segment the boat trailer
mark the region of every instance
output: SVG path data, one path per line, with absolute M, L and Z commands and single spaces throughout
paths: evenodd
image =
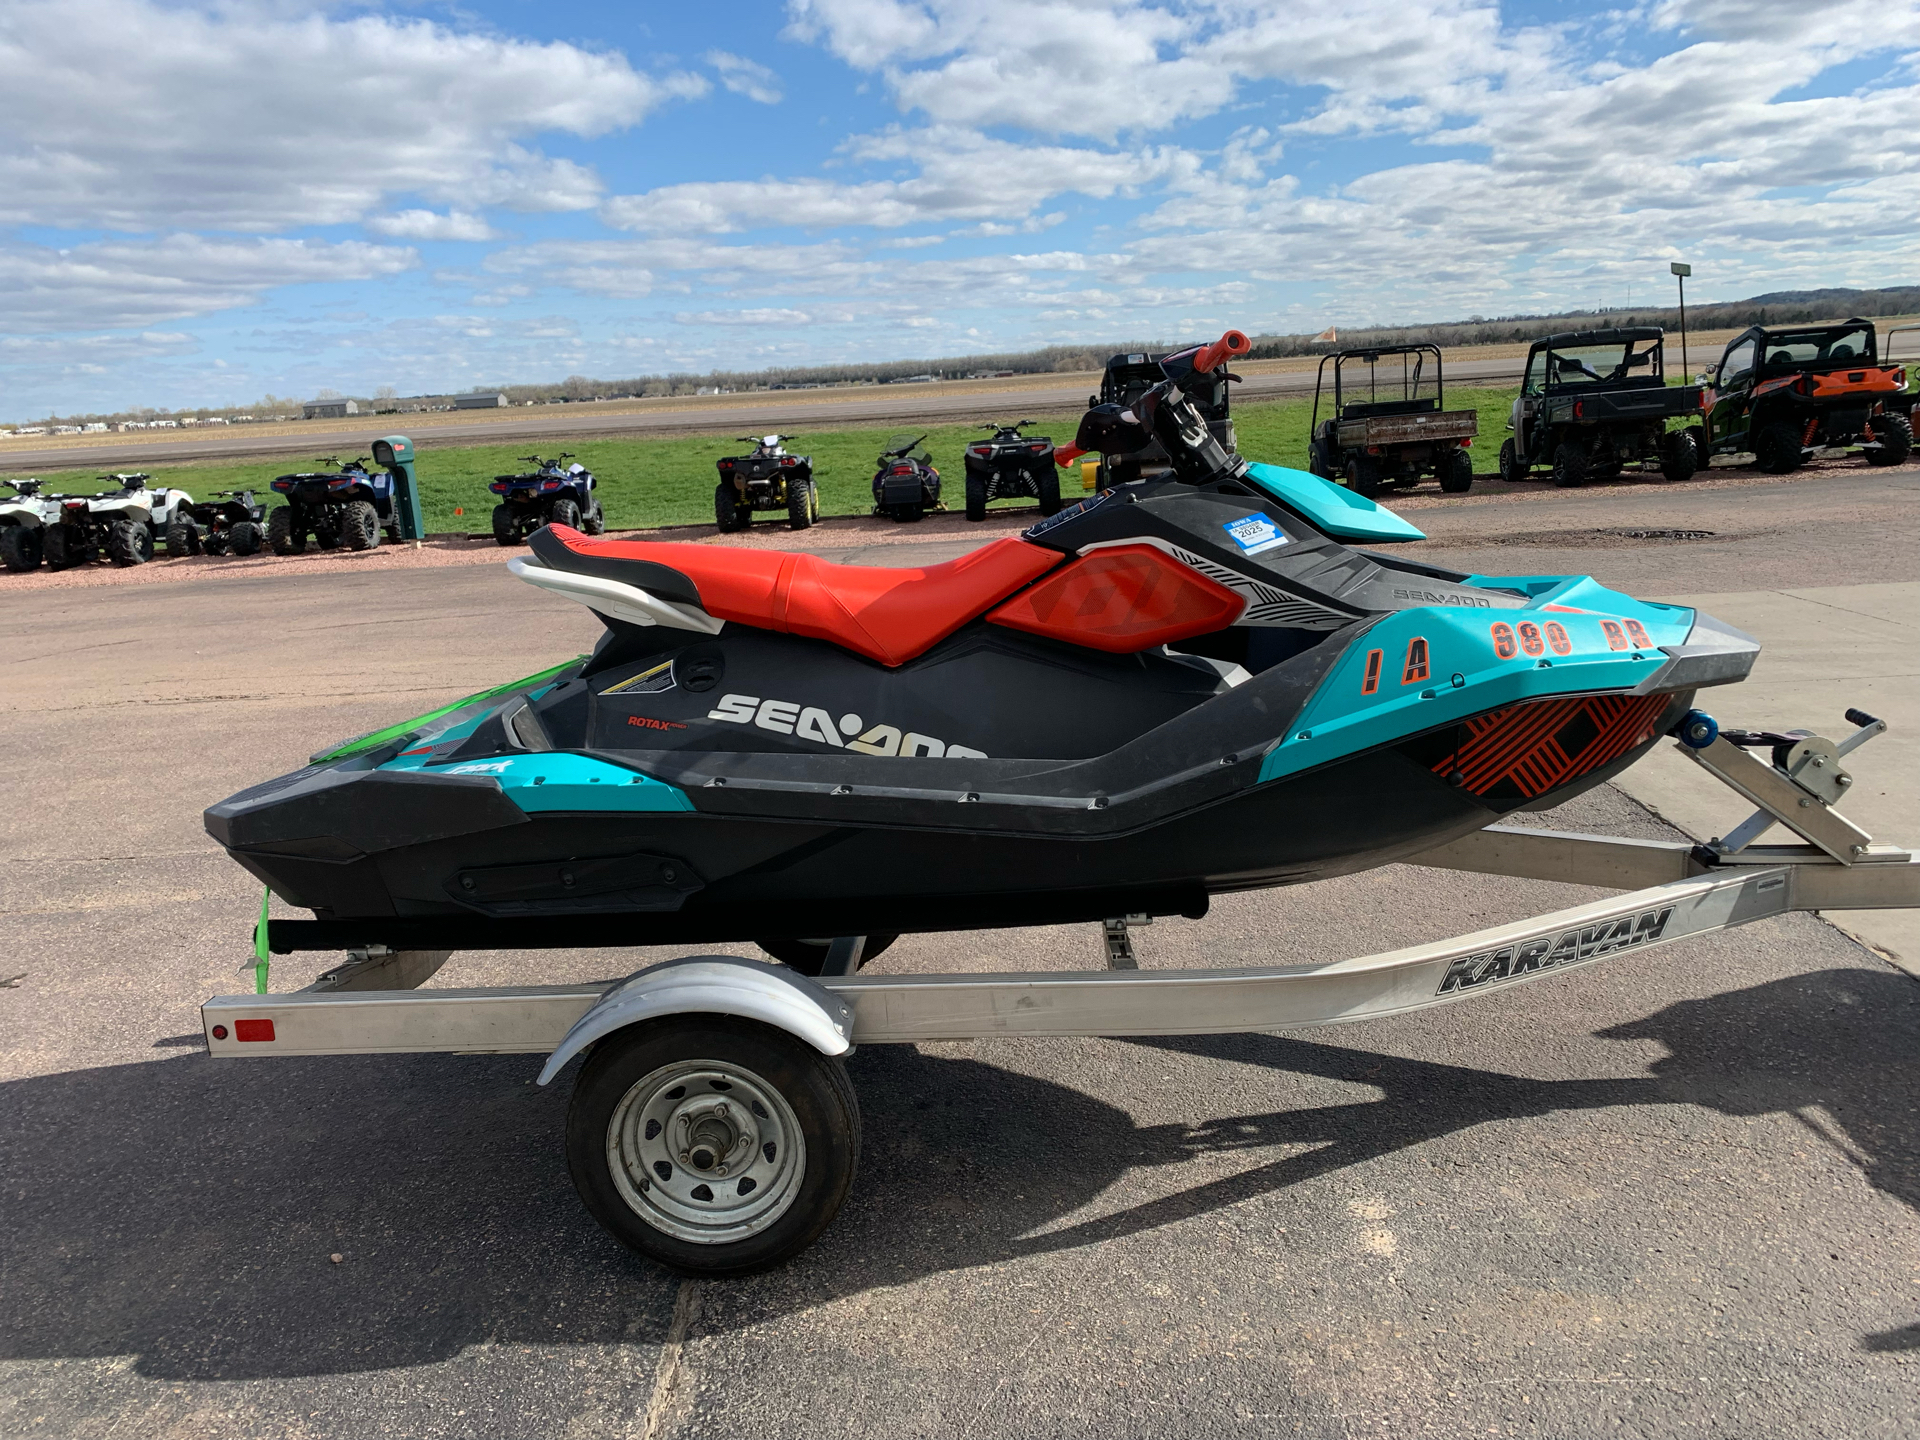
M 1748 819 L 1711 843 L 1636 840 L 1497 824 L 1412 858 L 1408 863 L 1491 875 L 1572 883 L 1626 893 L 1459 936 L 1338 962 L 1223 969 L 1139 969 L 1129 928 L 1147 916 L 1117 916 L 1103 924 L 1105 970 L 889 975 L 859 973 L 864 936 L 834 940 L 818 979 L 767 959 L 700 954 L 653 965 L 625 978 L 588 984 L 421 989 L 452 952 L 366 947 L 297 993 L 216 996 L 201 1007 L 209 1054 L 218 1058 L 439 1052 L 545 1054 L 540 1085 L 586 1054 L 568 1117 L 569 1164 L 589 1210 L 622 1241 L 687 1274 L 738 1274 L 786 1259 L 824 1230 L 849 1187 L 859 1121 L 840 1060 L 858 1044 L 1020 1037 L 1164 1036 L 1278 1030 L 1359 1021 L 1480 996 L 1611 957 L 1792 912 L 1920 907 L 1920 858 L 1874 839 L 1833 808 L 1852 782 L 1840 761 L 1887 726 L 1853 709 L 1854 732 L 1838 742 L 1807 732 L 1723 732 L 1707 715 L 1691 711 L 1676 732 L 1680 751 L 1757 808 Z M 264 991 L 270 929 L 263 910 L 256 974 Z M 845 1155 L 844 1173 L 807 1181 L 798 1155 L 831 1172 Z M 1776 823 L 1800 843 L 1755 844 Z M 840 1104 L 794 1101 L 809 1085 Z

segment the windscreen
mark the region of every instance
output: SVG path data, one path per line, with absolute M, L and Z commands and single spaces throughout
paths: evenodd
M 1548 353 L 1547 378 L 1555 388 L 1617 384 L 1629 379 L 1654 377 L 1658 375 L 1653 356 L 1661 343 L 1655 339 L 1557 347 Z
M 1773 334 L 1764 339 L 1764 365 L 1769 368 L 1825 364 L 1861 363 L 1870 361 L 1874 354 L 1874 338 L 1872 328 L 1863 326 L 1843 330 L 1825 329 Z

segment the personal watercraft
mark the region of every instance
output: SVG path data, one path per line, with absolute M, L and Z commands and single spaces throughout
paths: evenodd
M 1156 440 L 1172 459 L 1167 474 L 1109 489 L 947 564 L 898 569 L 836 565 L 809 555 L 591 537 L 549 525 L 509 567 L 521 579 L 592 608 L 606 628 L 591 654 L 319 752 L 308 767 L 241 792 L 206 812 L 207 829 L 237 860 L 315 922 L 275 922 L 276 948 L 629 945 L 1066 923 L 1130 914 L 1203 914 L 1211 894 L 1314 880 L 1402 860 L 1520 810 L 1554 806 L 1616 774 L 1677 725 L 1698 688 L 1744 679 L 1760 648 L 1752 639 L 1690 608 L 1639 601 L 1580 576 L 1470 576 L 1356 547 L 1423 538 L 1393 512 L 1307 473 L 1247 461 L 1221 444 L 1175 378 L 1130 401 L 1093 407 L 1064 452 L 1125 456 Z M 1168 371 L 1201 380 L 1247 343 L 1232 332 Z

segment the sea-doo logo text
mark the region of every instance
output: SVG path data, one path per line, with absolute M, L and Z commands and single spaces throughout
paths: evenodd
M 708 714 L 707 719 L 740 724 L 753 724 L 762 729 L 875 756 L 986 758 L 985 752 L 886 724 L 866 727 L 858 714 L 842 715 L 837 724 L 823 708 L 739 694 L 728 694 Z
M 1671 906 L 1642 912 L 1637 916 L 1571 929 L 1554 935 L 1456 959 L 1449 966 L 1435 994 L 1443 995 L 1489 983 L 1518 978 L 1551 968 L 1562 968 L 1658 941 L 1674 910 Z
M 1449 592 L 1434 592 L 1400 587 L 1396 587 L 1393 592 L 1395 600 L 1406 600 L 1427 605 L 1448 605 L 1483 608 L 1492 608 L 1492 602 L 1484 598 Z

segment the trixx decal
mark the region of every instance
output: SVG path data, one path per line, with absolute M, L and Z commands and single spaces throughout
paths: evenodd
M 938 758 L 987 758 L 984 752 L 884 723 L 867 728 L 858 714 L 843 714 L 836 723 L 824 708 L 740 694 L 724 695 L 707 719 L 753 726 L 869 755 Z
M 1516 979 L 1552 968 L 1562 968 L 1659 941 L 1674 909 L 1668 905 L 1633 916 L 1577 928 L 1456 959 L 1449 966 L 1435 993 L 1439 996 L 1499 981 Z

